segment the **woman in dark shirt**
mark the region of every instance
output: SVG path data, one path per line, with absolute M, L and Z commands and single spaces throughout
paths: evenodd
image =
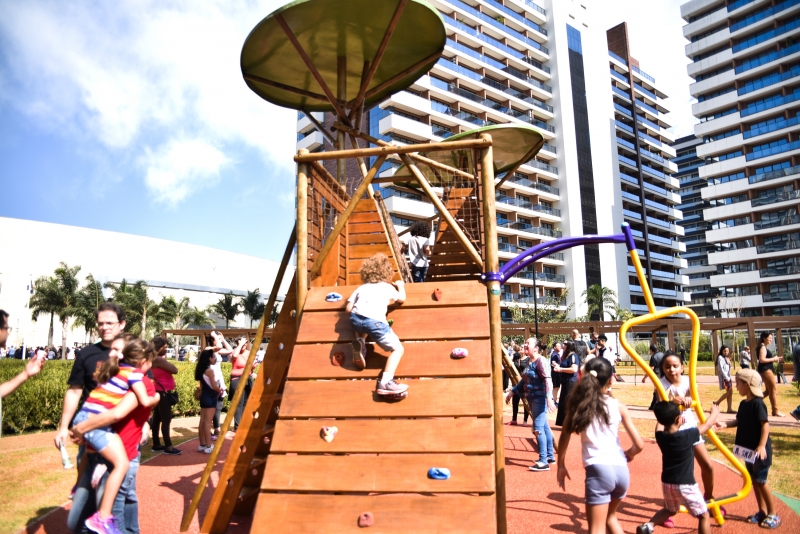
M 761 377 L 766 389 L 772 409 L 772 416 L 781 417 L 786 416 L 778 410 L 776 388 L 777 387 L 774 366 L 774 362 L 783 362 L 781 355 L 773 357 L 772 353 L 767 348 L 773 341 L 773 334 L 766 332 L 762 332 L 757 350 L 757 355 L 758 361 L 757 370 Z
M 564 346 L 564 355 L 561 360 L 560 365 L 552 361 L 553 373 L 560 376 L 560 390 L 558 408 L 556 419 L 556 426 L 562 426 L 566 416 L 567 400 L 574 384 L 577 382 L 578 376 L 579 360 L 575 348 L 575 344 L 571 341 L 567 341 Z

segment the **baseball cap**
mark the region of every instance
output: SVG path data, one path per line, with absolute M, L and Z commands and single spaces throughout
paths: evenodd
M 747 383 L 753 395 L 763 398 L 762 381 L 760 376 L 754 369 L 740 369 L 736 374 L 736 379 Z

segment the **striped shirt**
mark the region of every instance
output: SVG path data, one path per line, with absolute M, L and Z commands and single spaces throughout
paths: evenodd
M 120 362 L 119 367 L 119 372 L 108 382 L 104 384 L 99 384 L 97 388 L 91 392 L 82 409 L 95 414 L 104 412 L 116 406 L 135 383 L 142 382 L 143 377 L 143 373 L 139 370 L 131 365 Z

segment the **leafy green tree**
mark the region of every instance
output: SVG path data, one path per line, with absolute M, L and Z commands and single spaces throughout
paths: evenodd
M 66 359 L 66 341 L 70 318 L 74 317 L 78 308 L 78 298 L 80 284 L 76 275 L 81 270 L 80 266 L 69 267 L 66 263 L 61 262 L 54 272 L 54 276 L 44 281 L 42 277 L 38 281 L 42 281 L 40 286 L 43 292 L 42 296 L 37 296 L 36 284 L 34 284 L 34 294 L 29 305 L 35 321 L 40 313 L 48 313 L 58 315 L 62 325 L 62 359 Z M 36 309 L 43 310 L 37 313 Z
M 251 329 L 253 326 L 253 322 L 256 318 L 260 320 L 264 313 L 265 305 L 261 300 L 261 295 L 258 287 L 254 291 L 247 291 L 247 295 L 241 298 L 240 303 L 243 313 L 249 317 Z
M 217 302 L 208 307 L 208 311 L 217 315 L 225 320 L 225 328 L 228 329 L 230 321 L 234 321 L 236 317 L 241 311 L 241 304 L 239 300 L 232 292 L 223 295 Z
M 41 315 L 49 315 L 48 342 L 47 340 L 48 347 L 53 345 L 54 326 L 53 328 L 54 316 L 58 310 L 58 289 L 54 278 L 44 276 L 38 278 L 33 285 L 34 294 L 30 297 L 29 307 L 34 321 L 37 321 Z
M 613 318 L 615 310 L 617 306 L 617 294 L 611 289 L 607 287 L 596 284 L 587 288 L 581 295 L 583 301 L 587 306 L 587 312 L 590 318 L 604 321 L 606 313 Z
M 183 316 L 183 320 L 181 324 L 181 328 L 201 328 L 214 325 L 214 321 L 210 318 L 205 310 L 201 310 L 195 307 L 190 307 Z
M 182 298 L 178 301 L 172 295 L 162 298 L 160 305 L 164 320 L 168 321 L 173 329 L 178 330 L 193 326 L 197 328 L 213 325 L 213 321 L 208 317 L 206 313 L 190 305 L 190 300 L 187 296 Z M 180 350 L 184 336 L 175 336 L 175 350 L 177 354 Z
M 131 284 L 124 279 L 119 284 L 107 283 L 106 287 L 112 289 L 112 300 L 118 304 L 125 310 L 127 318 L 126 331 L 138 336 L 147 336 L 148 317 L 158 318 L 159 305 L 148 296 L 148 287 L 145 281 L 141 280 Z
M 91 273 L 86 278 L 86 285 L 80 289 L 78 294 L 77 307 L 75 314 L 75 321 L 73 327 L 78 326 L 82 326 L 87 334 L 90 338 L 97 331 L 97 325 L 95 312 L 101 303 L 105 301 L 102 284 L 96 280 Z

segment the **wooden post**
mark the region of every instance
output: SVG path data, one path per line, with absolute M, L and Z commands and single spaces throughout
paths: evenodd
M 296 290 L 297 300 L 296 318 L 298 327 L 302 316 L 302 311 L 308 290 L 308 174 L 308 165 L 304 163 L 298 163 L 296 236 L 297 249 L 296 260 L 296 280 L 297 286 Z M 303 155 L 310 151 L 301 149 L 298 154 Z
M 673 324 L 670 320 L 667 324 L 667 334 L 668 340 L 667 338 L 666 348 L 672 350 L 676 350 L 674 339 L 674 328 Z
M 782 332 L 782 328 L 777 328 L 775 337 L 776 339 L 776 348 L 777 356 L 782 357 L 784 356 L 783 345 Z M 777 364 L 775 367 L 777 372 Z
M 717 355 L 719 351 L 719 346 L 717 337 L 717 333 L 716 329 L 711 331 L 712 347 L 712 361 L 715 361 Z
M 756 350 L 757 342 L 754 325 L 754 319 L 750 316 L 747 321 L 748 334 L 749 340 L 748 344 L 751 349 L 750 351 L 751 357 L 757 354 Z
M 507 534 L 506 502 L 503 411 L 504 397 L 502 382 L 503 358 L 502 335 L 501 330 L 502 324 L 500 306 L 500 282 L 487 282 L 487 289 L 492 357 L 494 437 L 496 486 L 497 520 L 497 534 Z M 499 272 L 499 265 L 496 220 L 493 157 L 493 149 L 489 147 L 481 150 L 481 180 L 482 184 L 486 259 L 484 270 L 490 272 Z M 491 141 L 490 134 L 482 134 L 480 138 Z
M 337 61 L 337 97 L 341 100 L 346 100 L 347 92 L 347 73 L 346 64 L 347 60 L 346 56 L 338 56 Z M 346 180 L 346 160 L 342 159 L 337 160 L 337 181 L 341 184 L 345 184 Z M 338 149 L 345 149 L 345 133 L 340 130 L 337 133 Z M 355 146 L 352 148 L 356 149 L 359 147 Z
M 482 269 L 484 268 L 483 260 L 466 235 L 442 202 L 428 181 L 417 167 L 410 157 L 404 154 L 401 157 L 404 163 L 415 176 L 435 207 L 438 211 L 440 216 L 448 223 L 456 237 L 472 260 Z

